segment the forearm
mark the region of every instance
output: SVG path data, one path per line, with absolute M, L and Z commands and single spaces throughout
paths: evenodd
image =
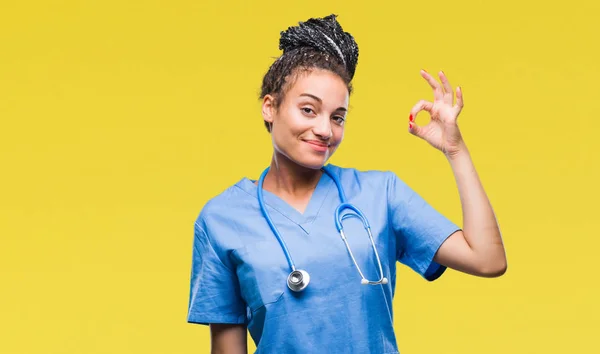
M 472 251 L 474 256 L 486 271 L 492 273 L 503 272 L 506 267 L 506 258 L 500 230 L 490 202 L 486 194 L 475 168 L 468 149 L 464 146 L 458 153 L 447 157 L 454 174 L 461 201 L 463 220 L 463 231 L 464 237 Z
M 241 325 L 215 324 L 211 324 L 210 328 L 211 330 L 211 354 L 247 354 L 247 330 L 245 326 Z

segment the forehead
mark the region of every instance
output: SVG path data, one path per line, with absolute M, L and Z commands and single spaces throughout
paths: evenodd
M 299 98 L 302 94 L 309 94 L 320 98 L 324 105 L 333 105 L 337 107 L 347 107 L 349 97 L 348 88 L 344 81 L 336 74 L 328 70 L 317 69 L 300 73 L 296 76 L 294 84 L 289 90 L 288 95 L 295 99 Z

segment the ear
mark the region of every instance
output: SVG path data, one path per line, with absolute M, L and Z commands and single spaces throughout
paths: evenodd
M 272 95 L 268 94 L 263 98 L 262 109 L 262 113 L 264 121 L 272 125 L 276 109 L 275 106 L 275 99 Z

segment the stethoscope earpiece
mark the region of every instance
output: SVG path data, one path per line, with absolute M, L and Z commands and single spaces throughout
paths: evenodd
M 361 279 L 361 284 L 364 285 L 372 284 L 375 285 L 380 284 L 384 284 L 384 285 L 388 283 L 388 279 L 385 277 L 384 276 L 381 280 L 377 281 L 370 281 L 366 279 L 365 278 Z

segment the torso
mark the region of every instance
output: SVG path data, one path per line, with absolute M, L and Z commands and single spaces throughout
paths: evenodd
M 362 285 L 359 273 L 335 225 L 335 212 L 341 201 L 334 181 L 326 173 L 320 179 L 312 195 L 301 203 L 289 203 L 271 192 L 263 191 L 265 208 L 284 241 L 297 268 L 308 271 L 311 279 L 307 288 L 299 294 L 287 288 L 287 277 L 291 270 L 282 248 L 259 206 L 255 181 L 245 178 L 208 202 L 196 221 L 197 232 L 189 319 L 203 323 L 227 319 L 228 323 L 245 323 L 257 346 L 257 353 L 314 353 L 326 351 L 330 353 L 393 354 L 398 352 L 393 324 L 392 302 L 396 279 L 396 262 L 404 263 L 430 281 L 439 277 L 445 269 L 431 261 L 442 241 L 459 228 L 429 205 L 394 174 L 380 171 L 363 171 L 332 166 L 331 171 L 341 181 L 347 201 L 359 208 L 368 220 L 388 284 Z M 380 275 L 373 249 L 360 219 L 355 217 L 343 218 L 344 232 L 356 261 L 367 279 L 378 280 Z
M 224 241 L 223 247 L 230 250 L 232 263 L 235 267 L 243 297 L 247 303 L 249 319 L 248 328 L 257 345 L 257 352 L 320 352 L 326 346 L 329 353 L 397 353 L 392 320 L 392 302 L 395 279 L 395 245 L 389 237 L 386 208 L 385 185 L 382 181 L 372 181 L 380 190 L 359 191 L 355 182 L 348 182 L 349 175 L 343 178 L 348 199 L 362 209 L 369 219 L 380 255 L 385 274 L 391 280 L 388 285 L 367 286 L 360 284 L 361 279 L 335 227 L 333 216 L 335 209 L 340 202 L 335 184 L 324 174 L 312 194 L 301 200 L 277 196 L 266 190 L 262 192 L 270 216 L 278 228 L 297 267 L 308 271 L 312 278 L 308 288 L 301 293 L 293 293 L 287 287 L 287 279 L 290 269 L 281 247 L 262 216 L 256 199 L 257 183 L 246 179 L 235 185 L 241 193 L 235 199 L 244 201 L 223 212 L 235 217 L 220 219 L 223 224 L 218 226 L 220 240 Z M 356 217 L 343 220 L 346 235 L 353 253 L 362 270 L 369 279 L 379 279 L 379 274 L 372 247 L 362 223 Z M 375 337 L 369 335 L 374 331 L 379 334 Z M 232 230 L 229 236 L 225 230 Z

